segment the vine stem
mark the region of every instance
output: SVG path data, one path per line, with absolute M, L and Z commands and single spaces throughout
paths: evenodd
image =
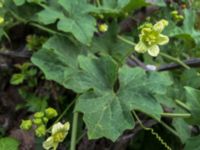
M 161 113 L 161 116 L 166 117 L 173 117 L 171 118 L 176 117 L 187 118 L 191 117 L 191 114 L 187 113 L 180 113 L 182 114 L 174 113 Z
M 131 41 L 126 39 L 123 37 L 119 35 L 117 35 L 117 38 L 126 43 L 130 45 L 135 46 L 136 44 L 135 43 Z
M 169 55 L 165 53 L 160 52 L 159 54 L 164 57 L 175 62 L 176 62 L 182 66 L 187 69 L 190 69 L 190 67 L 184 63 L 184 62 L 179 59 Z M 129 40 L 128 40 L 123 37 L 119 35 L 117 35 L 117 38 L 126 43 L 130 45 L 134 46 L 137 44 L 133 42 Z
M 179 100 L 175 100 L 175 101 L 179 106 L 183 108 L 187 111 L 190 112 L 190 110 L 189 106 L 188 106 L 184 103 Z
M 53 125 L 48 128 L 47 130 L 49 133 L 51 129 L 54 124 L 60 121 L 67 112 L 72 106 L 75 102 L 76 100 L 75 98 L 65 109 L 62 113 L 56 120 L 53 124 Z
M 9 10 L 11 14 L 18 22 L 19 24 L 20 22 L 24 24 L 28 24 L 32 26 L 47 32 L 54 35 L 55 34 L 62 36 L 65 36 L 66 38 L 66 35 L 51 29 L 46 27 L 33 22 L 29 22 L 23 18 L 19 16 L 11 10 Z
M 165 53 L 160 52 L 160 55 L 166 58 L 175 62 L 176 62 L 182 66 L 187 69 L 190 69 L 190 67 L 184 63 L 184 62 L 177 58 L 171 56 Z
M 78 119 L 78 112 L 74 112 L 73 119 L 73 123 L 72 130 L 71 139 L 70 150 L 76 150 L 76 141 L 77 133 Z

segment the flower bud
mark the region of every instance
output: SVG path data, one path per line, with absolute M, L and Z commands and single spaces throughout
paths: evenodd
M 45 116 L 49 119 L 51 119 L 57 116 L 58 115 L 57 111 L 53 108 L 49 107 L 50 108 L 45 109 Z
M 3 24 L 4 22 L 4 18 L 0 16 L 0 24 Z
M 105 24 L 100 24 L 99 23 L 98 28 L 100 32 L 106 32 L 108 29 L 108 25 L 104 23 Z
M 35 129 L 35 133 L 37 137 L 40 137 L 45 136 L 46 132 L 46 128 L 45 125 L 41 125 Z
M 20 126 L 21 129 L 25 130 L 29 130 L 32 126 L 32 121 L 30 120 L 22 120 L 22 122 Z
M 45 124 L 48 123 L 49 119 L 47 117 L 43 117 L 42 119 Z
M 44 113 L 42 112 L 37 112 L 34 114 L 34 118 L 40 118 L 44 117 Z
M 36 125 L 42 125 L 43 123 L 42 119 L 40 118 L 35 118 L 34 120 L 33 118 L 33 123 Z

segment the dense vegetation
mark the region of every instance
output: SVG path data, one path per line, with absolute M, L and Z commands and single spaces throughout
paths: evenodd
M 0 150 L 36 150 L 45 149 L 62 150 L 66 149 L 75 150 L 158 150 L 164 149 L 171 150 L 200 150 L 200 74 L 199 70 L 200 62 L 200 2 L 196 0 L 0 0 L 0 114 Z

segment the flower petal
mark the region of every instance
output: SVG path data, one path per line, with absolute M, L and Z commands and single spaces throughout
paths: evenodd
M 70 126 L 69 122 L 67 122 L 64 124 L 64 128 L 67 132 L 70 128 Z
M 140 53 L 143 53 L 147 51 L 147 48 L 145 44 L 141 41 L 139 41 L 139 43 L 135 45 L 135 50 Z
M 161 20 L 154 25 L 153 28 L 154 30 L 160 33 L 162 32 L 164 28 L 168 25 L 168 21 L 163 19 Z
M 61 130 L 63 130 L 64 126 L 62 123 L 58 122 L 59 123 L 54 124 L 52 128 L 52 135 L 53 135 Z
M 43 142 L 43 148 L 46 150 L 48 150 L 54 146 L 54 144 L 53 137 L 50 136 L 47 140 Z
M 160 49 L 159 49 L 158 45 L 155 45 L 151 46 L 148 50 L 149 55 L 150 55 L 154 57 L 156 57 L 159 53 Z
M 169 41 L 169 40 L 168 36 L 162 35 L 164 34 L 159 34 L 158 41 L 159 46 L 160 45 L 164 45 L 168 43 Z

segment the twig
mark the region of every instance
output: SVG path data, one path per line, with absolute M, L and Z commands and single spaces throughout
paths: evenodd
M 30 58 L 31 56 L 31 54 L 30 53 L 26 51 L 27 52 L 21 51 L 23 52 L 19 52 L 8 50 L 4 51 L 0 51 L 0 55 L 3 56 L 14 58 L 17 58 L 15 57 L 20 58 Z

